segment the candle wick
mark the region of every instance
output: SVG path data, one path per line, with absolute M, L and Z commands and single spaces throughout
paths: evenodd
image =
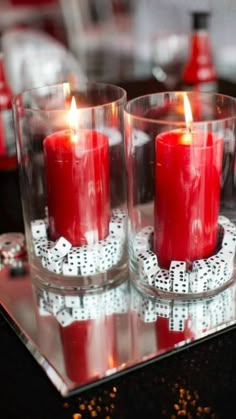
M 187 133 L 191 134 L 192 130 L 192 129 L 191 125 L 187 125 Z

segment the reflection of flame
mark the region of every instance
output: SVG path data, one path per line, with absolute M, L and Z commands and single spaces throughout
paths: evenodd
M 69 124 L 70 128 L 72 132 L 72 141 L 76 141 L 77 122 L 78 116 L 78 110 L 76 106 L 76 103 L 75 98 L 73 95 L 71 102 L 70 110 L 68 114 Z
M 186 93 L 183 94 L 184 102 L 184 110 L 186 125 L 189 130 L 191 130 L 191 127 L 193 120 L 192 112 L 190 103 L 188 97 Z

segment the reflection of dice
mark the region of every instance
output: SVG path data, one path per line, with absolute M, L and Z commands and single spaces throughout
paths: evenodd
M 181 302 L 174 301 L 172 311 L 172 317 L 176 319 L 187 319 L 188 317 L 189 312 L 188 307 L 188 303 L 180 301 Z
M 155 272 L 159 271 L 158 270 L 158 266 L 157 257 L 155 253 L 150 250 L 148 250 L 138 255 L 138 260 L 139 270 L 141 274 L 148 275 L 148 273 L 156 271 Z
M 50 250 L 50 252 L 52 255 L 54 259 L 62 258 L 68 254 L 72 246 L 70 242 L 63 237 L 60 237 L 55 243 Z
M 188 281 L 188 277 L 184 274 L 186 274 L 186 263 L 182 261 L 171 261 L 169 272 L 169 275 L 173 285 L 173 292 L 186 293 L 188 292 L 188 285 L 189 287 Z
M 42 298 L 39 298 L 38 303 L 38 310 L 40 315 L 43 316 L 47 316 L 52 314 L 52 305 L 49 304 L 49 302 Z
M 150 322 L 154 322 L 157 320 L 157 316 L 155 308 L 155 302 L 146 298 L 143 298 L 141 302 L 141 306 L 138 314 L 141 319 L 146 323 Z
M 160 302 L 156 302 L 155 305 L 155 310 L 158 317 L 163 317 L 168 318 L 170 316 L 171 304 L 172 303 L 162 301 Z
M 81 300 L 79 296 L 77 295 L 66 295 L 65 298 L 65 306 L 69 308 L 76 308 L 81 306 Z
M 181 318 L 176 318 L 170 317 L 169 320 L 169 330 L 172 331 L 182 331 L 184 330 L 185 320 Z
M 57 313 L 56 316 L 57 319 L 61 326 L 65 327 L 71 324 L 74 320 L 68 309 L 63 309 Z
M 62 307 L 65 303 L 65 297 L 61 295 L 57 294 L 54 293 L 50 291 L 49 293 L 48 291 L 48 296 L 49 302 L 50 304 L 55 305 Z
M 77 308 L 73 308 L 72 311 L 72 316 L 74 320 L 78 320 L 82 321 L 83 320 L 96 319 L 100 317 L 100 312 L 99 308 L 95 306 L 96 307 L 82 308 L 84 307 Z
M 155 287 L 163 291 L 172 291 L 172 281 L 170 277 L 169 276 L 169 271 L 167 270 L 161 269 L 157 274 L 155 280 Z
M 32 235 L 33 239 L 38 239 L 47 237 L 47 229 L 46 224 L 44 220 L 39 219 L 31 222 L 31 227 Z

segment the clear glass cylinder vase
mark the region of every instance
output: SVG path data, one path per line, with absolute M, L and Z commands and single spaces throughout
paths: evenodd
M 123 109 L 126 99 L 125 90 L 112 85 L 93 83 L 74 85 L 63 83 L 57 85 L 38 88 L 23 92 L 14 98 L 13 105 L 23 210 L 30 269 L 33 280 L 43 285 L 47 284 L 55 288 L 89 291 L 127 278 L 126 226 L 127 222 L 126 207 L 126 193 L 124 159 L 124 132 Z
M 170 298 L 193 298 L 210 296 L 223 289 L 234 280 L 236 227 L 235 166 L 235 133 L 236 99 L 218 94 L 191 92 L 165 92 L 140 97 L 128 102 L 125 109 L 126 151 L 127 180 L 128 184 L 129 238 L 129 250 L 131 279 L 138 288 L 152 296 L 164 296 Z

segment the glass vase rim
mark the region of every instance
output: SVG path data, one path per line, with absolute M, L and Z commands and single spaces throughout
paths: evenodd
M 111 83 L 107 83 L 92 81 L 87 81 L 79 83 L 71 88 L 75 90 L 81 91 L 81 87 L 85 88 L 84 92 L 88 87 L 93 88 L 91 87 L 111 88 L 115 90 L 120 93 L 120 96 L 112 100 L 112 99 L 103 104 L 101 104 L 79 107 L 77 108 L 84 111 L 88 110 L 93 109 L 103 108 L 112 106 L 112 104 L 116 104 L 121 105 L 126 103 L 127 99 L 127 94 L 126 90 L 119 86 Z M 45 112 L 63 112 L 67 111 L 67 109 L 59 107 L 52 108 L 48 109 L 42 109 L 35 107 L 26 106 L 21 103 L 16 102 L 21 100 L 19 99 L 27 94 L 32 94 L 33 92 L 42 91 L 45 89 L 54 89 L 61 86 L 65 85 L 70 85 L 70 82 L 61 82 L 59 83 L 50 84 L 27 89 L 14 95 L 13 94 L 12 102 L 12 106 L 19 109 L 44 113 Z
M 159 118 L 148 117 L 139 115 L 128 109 L 132 104 L 137 103 L 147 98 L 154 97 L 160 97 L 167 94 L 176 95 L 183 95 L 184 92 L 188 95 L 198 95 L 210 98 L 211 97 L 222 97 L 234 103 L 235 107 L 235 115 L 231 115 L 220 118 L 206 119 L 207 120 L 195 121 L 193 120 L 191 123 L 191 127 L 199 126 L 208 125 L 212 123 L 220 123 L 234 119 L 236 119 L 236 98 L 232 96 L 220 93 L 214 92 L 205 92 L 183 91 L 175 90 L 173 91 L 168 91 L 149 93 L 142 95 L 138 96 L 127 101 L 124 107 L 124 112 L 126 116 L 141 122 L 163 125 L 164 126 L 172 126 L 177 128 L 181 128 L 186 127 L 186 123 L 185 119 L 181 120 L 166 120 Z

